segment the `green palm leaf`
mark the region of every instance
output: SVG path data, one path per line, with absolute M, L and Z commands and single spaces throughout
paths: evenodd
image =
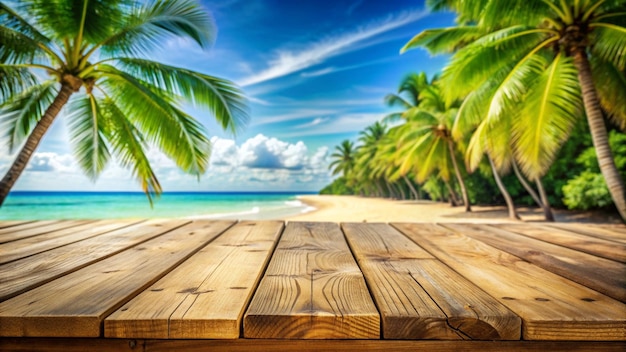
M 232 82 L 207 75 L 142 59 L 121 59 L 120 62 L 122 70 L 149 83 L 185 98 L 193 103 L 209 109 L 214 115 L 223 128 L 234 132 L 245 125 L 248 119 L 247 102 L 241 91 Z
M 153 170 L 148 159 L 145 151 L 146 145 L 143 136 L 139 130 L 130 122 L 128 118 L 112 99 L 106 97 L 101 104 L 102 115 L 106 121 L 104 125 L 108 141 L 117 160 L 123 167 L 131 169 L 133 174 L 139 181 L 151 204 L 155 194 L 159 194 L 162 190 L 156 175 Z
M 21 93 L 25 89 L 37 83 L 37 78 L 28 68 L 20 66 L 0 64 L 0 106 L 4 105 L 7 100 L 13 96 Z
M 622 71 L 626 69 L 626 27 L 622 27 L 614 24 L 596 23 L 595 26 L 594 33 L 596 37 L 594 46 L 593 47 L 593 54 L 602 60 L 613 63 L 616 67 Z
M 110 158 L 110 153 L 105 141 L 105 126 L 99 104 L 93 95 L 89 95 L 82 98 L 73 100 L 70 106 L 72 113 L 68 116 L 70 120 L 69 127 L 70 138 L 79 165 L 89 178 L 96 180 L 107 164 Z
M 623 130 L 626 130 L 626 98 L 626 76 L 610 63 L 597 59 L 592 60 L 593 77 L 600 101 L 603 108 L 607 113 L 610 119 Z
M 525 174 L 532 180 L 542 176 L 550 166 L 560 146 L 567 138 L 574 123 L 581 113 L 581 96 L 576 69 L 573 64 L 571 59 L 558 54 L 548 68 L 539 76 L 537 81 L 529 91 L 519 118 L 514 121 L 513 126 L 514 152 Z
M 138 127 L 145 135 L 147 139 L 157 144 L 163 153 L 167 155 L 184 171 L 198 176 L 206 171 L 210 153 L 210 143 L 201 124 L 187 114 L 176 108 L 172 97 L 167 91 L 161 90 L 128 74 L 109 66 L 103 72 L 107 78 L 102 82 L 107 91 L 115 93 L 109 95 L 120 97 L 119 103 L 125 113 Z
M 133 56 L 139 56 L 144 55 L 154 49 L 162 46 L 162 41 L 169 36 L 181 36 L 190 37 L 203 48 L 209 47 L 213 41 L 216 30 L 211 18 L 196 2 L 189 0 L 170 1 L 162 0 L 152 0 L 145 3 L 141 8 L 137 8 L 123 26 L 118 27 L 113 34 L 102 42 L 102 51 L 111 55 L 123 54 Z
M 54 99 L 58 89 L 55 81 L 49 80 L 38 85 L 34 85 L 11 97 L 4 105 L 0 107 L 0 120 L 6 135 L 10 152 L 20 145 L 31 132 L 36 124 L 41 118 Z
M 480 36 L 481 32 L 479 28 L 474 26 L 461 26 L 459 27 L 455 27 L 432 29 L 425 30 L 415 36 L 401 48 L 400 52 L 403 53 L 408 50 L 423 46 L 432 54 L 438 54 L 451 53 L 457 50 L 471 42 Z

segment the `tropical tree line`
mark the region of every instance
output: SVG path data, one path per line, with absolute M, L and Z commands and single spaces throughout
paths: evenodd
M 404 110 L 390 117 L 401 124 L 388 130 L 393 146 L 379 147 L 391 156 L 385 169 L 398 167 L 388 175 L 412 176 L 418 184 L 435 177 L 446 184 L 448 197 L 454 202 L 456 188 L 461 190 L 468 211 L 470 202 L 463 178 L 464 172 L 484 175 L 490 173 L 507 203 L 511 217 L 518 217 L 501 175 L 512 173 L 535 203 L 543 208 L 547 219 L 552 218 L 547 187 L 554 194 L 559 193 L 552 186 L 557 183 L 551 170 L 558 162 L 561 150 L 573 152 L 571 147 L 564 147 L 577 129 L 584 131 L 578 138 L 590 137 L 591 144 L 583 154 L 564 155 L 587 167 L 588 172 L 574 177 L 576 183 L 567 181 L 561 192 L 568 192 L 564 199 L 568 206 L 583 206 L 585 196 L 576 193 L 591 185 L 591 189 L 603 188 L 600 181 L 605 182 L 607 192 L 622 218 L 626 220 L 626 196 L 624 188 L 624 167 L 620 165 L 624 150 L 621 146 L 626 119 L 626 3 L 622 0 L 428 0 L 428 5 L 435 11 L 453 11 L 457 13 L 456 27 L 426 30 L 414 37 L 401 51 L 422 47 L 434 54 L 451 54 L 451 59 L 435 82 L 427 82 L 425 75 L 417 75 L 402 82 L 399 92 L 410 95 L 410 101 L 397 95 L 388 97 L 388 103 L 402 106 Z M 351 179 L 359 174 L 360 166 L 352 166 L 351 173 L 343 174 L 347 187 L 356 184 Z M 597 173 L 591 170 L 594 151 Z M 590 197 L 600 198 L 602 191 Z
M 16 158 L 0 182 L 0 207 L 23 171 L 49 128 L 63 110 L 66 114 L 70 138 L 78 164 L 87 176 L 95 181 L 112 159 L 129 169 L 151 201 L 153 196 L 161 193 L 161 187 L 147 155 L 148 148 L 156 147 L 185 172 L 199 176 L 205 172 L 209 162 L 210 141 L 201 123 L 182 109 L 185 103 L 208 109 L 223 128 L 234 132 L 248 119 L 245 97 L 234 84 L 226 80 L 148 59 L 152 53 L 170 38 L 190 39 L 202 48 L 209 48 L 217 31 L 210 15 L 196 0 L 22 0 L 15 2 L 0 2 L 0 128 L 10 153 L 16 150 Z

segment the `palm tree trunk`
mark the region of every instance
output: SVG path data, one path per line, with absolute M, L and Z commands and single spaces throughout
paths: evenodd
M 536 182 L 539 192 L 541 196 L 542 208 L 543 208 L 545 220 L 551 222 L 555 221 L 553 213 L 552 213 L 547 195 L 540 179 L 541 178 L 537 178 Z
M 413 184 L 411 182 L 404 174 L 403 177 L 403 178 L 405 182 L 408 186 L 409 187 L 414 198 L 415 199 L 419 199 L 419 195 Z
M 513 160 L 512 165 L 512 167 L 515 174 L 522 185 L 525 189 L 531 196 L 536 203 L 541 207 L 543 208 L 543 204 L 539 197 L 539 196 L 521 174 L 515 162 Z
M 614 203 L 624 222 L 626 222 L 626 193 L 623 180 L 621 178 L 614 161 L 608 142 L 608 136 L 597 94 L 592 78 L 591 68 L 584 48 L 580 48 L 574 54 L 574 63 L 578 71 L 578 76 L 581 87 L 586 114 L 600 169 L 607 185 Z
M 449 194 L 451 206 L 455 207 L 458 206 L 458 200 L 454 191 L 449 181 L 445 180 L 444 181 L 444 182 Z
M 506 202 L 509 213 L 509 217 L 512 219 L 521 220 L 517 212 L 512 198 L 506 189 L 502 181 L 499 176 L 494 163 L 490 156 L 488 154 L 487 158 L 488 157 L 493 173 L 494 178 L 498 187 L 502 194 Z
M 547 196 L 544 189 L 540 179 L 537 177 L 536 183 L 538 188 L 541 195 L 541 198 L 528 183 L 520 172 L 514 160 L 512 163 L 513 169 L 518 179 L 523 186 L 533 199 L 542 209 L 544 213 L 544 217 L 546 221 L 554 221 L 554 216 L 548 201 Z
M 461 175 L 455 155 L 453 143 L 450 139 L 448 142 L 448 147 L 457 179 L 459 183 L 461 190 L 466 212 L 471 212 L 471 207 L 469 199 L 467 190 L 463 179 Z
M 396 183 L 394 183 L 394 184 L 399 191 L 400 193 L 401 200 L 403 200 L 407 199 L 406 194 L 404 187 L 401 186 L 403 185 Z
M 395 198 L 395 194 L 389 182 L 385 179 L 383 181 L 387 189 L 388 195 L 387 199 L 388 198 Z
M 68 101 L 74 90 L 71 86 L 64 84 L 52 103 L 47 109 L 44 114 L 31 133 L 11 166 L 3 178 L 0 182 L 0 207 L 1 207 L 13 186 L 26 167 L 29 161 L 39 144 L 41 140 L 62 108 Z

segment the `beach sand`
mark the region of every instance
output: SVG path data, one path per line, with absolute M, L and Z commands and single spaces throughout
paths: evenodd
M 366 222 L 465 222 L 474 223 L 515 222 L 516 220 L 509 219 L 506 207 L 502 206 L 472 206 L 472 212 L 468 213 L 464 211 L 464 207 L 453 207 L 448 203 L 425 201 L 401 201 L 377 198 L 369 198 L 354 196 L 306 195 L 297 198 L 317 210 L 286 218 L 286 220 L 297 221 Z M 611 223 L 616 224 L 622 223 L 616 214 L 609 214 L 601 212 L 577 212 L 562 210 L 553 210 L 557 222 Z M 518 210 L 523 221 L 538 222 L 543 221 L 543 214 L 540 209 L 519 207 Z

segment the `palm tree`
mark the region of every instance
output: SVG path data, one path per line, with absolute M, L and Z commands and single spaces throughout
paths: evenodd
M 354 143 L 349 140 L 344 140 L 340 145 L 335 147 L 335 152 L 331 156 L 334 160 L 330 163 L 329 168 L 332 172 L 333 176 L 338 174 L 341 173 L 346 179 L 354 167 L 355 161 L 355 152 Z
M 395 127 L 398 138 L 398 142 L 401 146 L 398 150 L 398 155 L 401 165 L 399 172 L 404 173 L 412 169 L 416 173 L 418 183 L 421 183 L 437 169 L 447 186 L 454 200 L 454 191 L 449 182 L 453 171 L 460 187 L 466 211 L 471 211 L 471 207 L 468 194 L 457 161 L 457 148 L 451 134 L 451 128 L 458 110 L 445 103 L 439 88 L 436 84 L 427 84 L 419 88 L 419 104 L 405 111 L 402 116 L 406 120 L 405 124 Z
M 205 48 L 211 44 L 215 30 L 210 16 L 194 0 L 177 0 L 21 0 L 14 9 L 0 2 L 0 112 L 10 151 L 23 145 L 15 160 L 0 183 L 0 206 L 26 166 L 42 138 L 62 109 L 67 106 L 70 135 L 79 166 L 94 181 L 113 156 L 123 166 L 131 169 L 151 203 L 153 195 L 161 193 L 161 187 L 146 155 L 147 143 L 155 145 L 184 171 L 198 176 L 206 171 L 210 150 L 210 142 L 202 125 L 181 109 L 181 103 L 186 101 L 210 110 L 223 128 L 234 132 L 248 118 L 245 100 L 240 92 L 231 82 L 204 74 L 144 59 L 150 51 L 160 46 L 164 40 L 175 37 L 188 38 Z
M 505 119 L 511 119 L 512 142 L 515 158 L 528 178 L 536 181 L 548 170 L 558 150 L 569 134 L 584 108 L 601 170 L 615 204 L 623 219 L 626 220 L 626 192 L 609 147 L 603 109 L 613 122 L 622 128 L 626 127 L 626 89 L 624 74 L 626 66 L 626 5 L 623 0 L 429 0 L 429 4 L 434 10 L 451 9 L 458 12 L 458 27 L 429 30 L 418 34 L 402 50 L 424 45 L 433 53 L 455 52 L 450 63 L 441 76 L 447 89 L 447 100 L 453 100 L 467 96 L 460 119 L 466 125 L 476 125 L 486 119 L 491 127 Z
M 356 154 L 356 164 L 355 168 L 357 171 L 355 175 L 362 185 L 362 187 L 373 190 L 373 193 L 380 197 L 383 197 L 385 193 L 381 186 L 385 185 L 389 190 L 389 186 L 387 182 L 379 177 L 374 177 L 375 173 L 374 171 L 375 165 L 373 161 L 379 147 L 379 142 L 387 132 L 387 128 L 383 123 L 376 121 L 375 123 L 367 127 L 360 134 L 359 140 L 361 144 Z

